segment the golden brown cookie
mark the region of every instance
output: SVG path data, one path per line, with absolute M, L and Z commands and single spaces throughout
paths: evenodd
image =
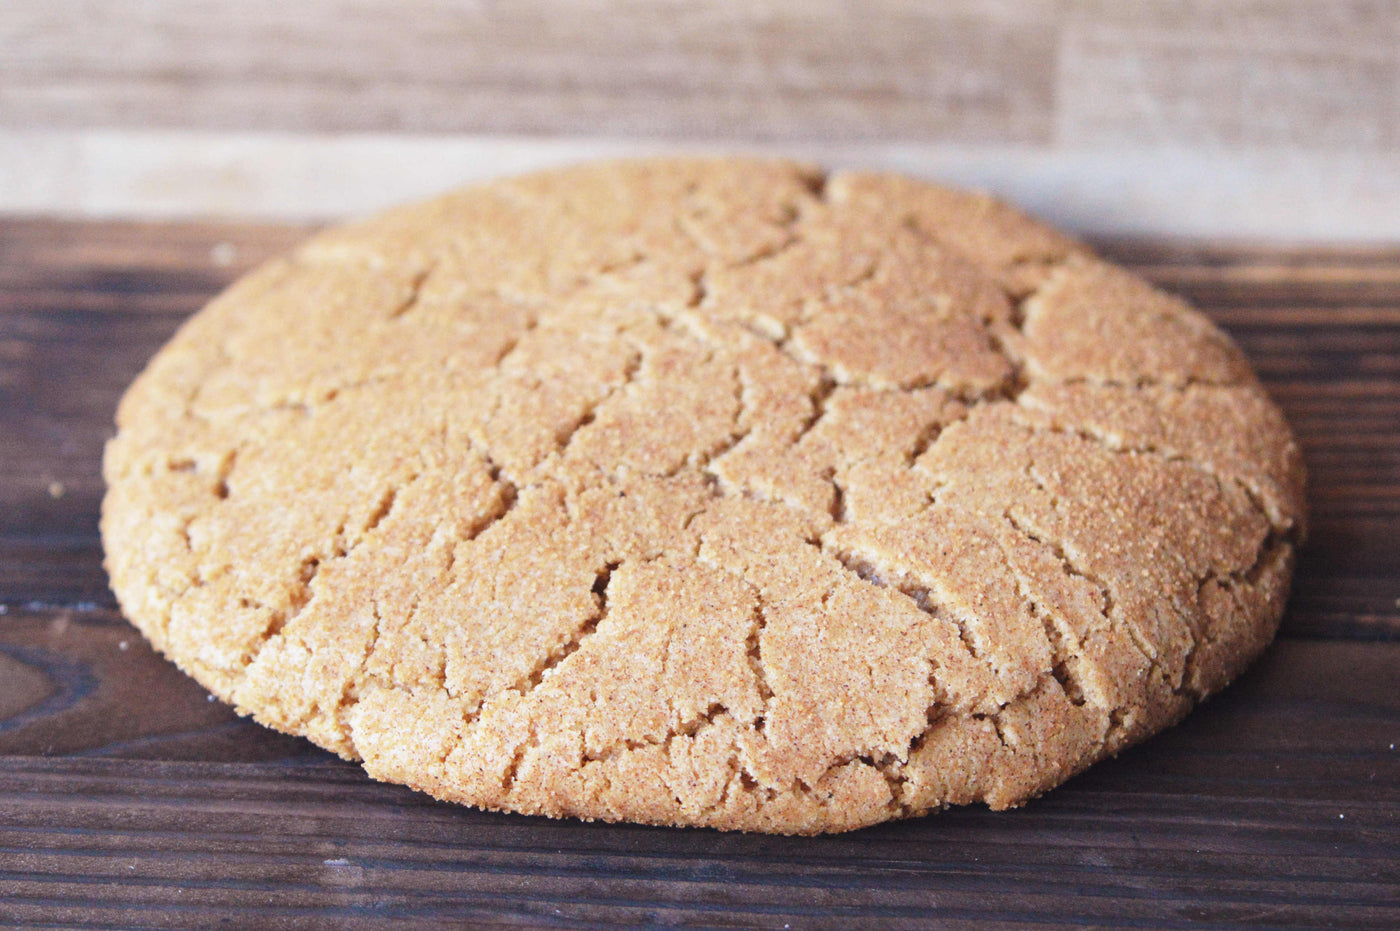
M 324 234 L 242 280 L 187 323 L 125 395 L 107 454 L 103 528 L 113 586 L 126 612 L 162 652 L 239 711 L 363 763 L 370 774 L 469 805 L 539 814 L 790 833 L 843 830 L 977 800 L 1012 807 L 1174 721 L 1245 668 L 1275 633 L 1304 516 L 1299 448 L 1232 342 L 1188 305 L 1097 259 L 1080 245 L 988 198 L 883 175 L 822 173 L 778 161 L 658 159 L 584 166 L 481 185 Z

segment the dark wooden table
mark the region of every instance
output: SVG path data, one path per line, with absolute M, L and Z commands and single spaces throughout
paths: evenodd
M 1101 243 L 1103 251 L 1194 300 L 1238 338 L 1301 435 L 1312 474 L 1313 527 L 1280 638 L 1257 667 L 1179 727 L 1016 812 L 994 814 L 978 807 L 828 838 L 796 839 L 539 820 L 456 808 L 368 778 L 308 744 L 242 721 L 155 655 L 120 615 L 106 585 L 97 530 L 100 454 L 118 394 L 180 321 L 236 275 L 306 232 L 286 227 L 66 222 L 0 218 L 0 924 L 116 927 L 676 924 L 780 927 L 921 926 L 1400 927 L 1400 438 L 1400 249 L 1258 249 L 1187 244 Z

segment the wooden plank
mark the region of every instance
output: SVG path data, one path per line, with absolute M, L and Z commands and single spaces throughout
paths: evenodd
M 633 154 L 651 148 L 765 148 L 841 164 L 879 165 L 994 189 L 1082 232 L 1219 233 L 1284 237 L 1396 239 L 1400 186 L 1400 19 L 1388 0 L 1155 3 L 1150 0 L 964 0 L 927 5 L 914 0 L 780 2 L 603 0 L 442 3 L 431 0 L 342 0 L 152 3 L 135 0 L 51 0 L 0 5 L 0 209 L 123 215 L 339 217 L 477 178 L 598 153 Z
M 241 761 L 318 754 L 309 744 L 274 733 L 238 717 L 156 653 L 115 610 L 92 608 L 82 610 L 15 608 L 0 617 L 0 700 L 6 712 L 0 719 L 0 755 L 113 755 L 131 758 L 214 760 L 231 759 Z
M 1094 0 L 1081 6 L 1063 31 L 1057 101 L 1057 132 L 1081 145 L 1151 144 L 1190 147 L 1234 145 L 1336 149 L 1364 147 L 1384 151 L 1400 142 L 1400 77 L 1395 9 L 1387 3 L 1316 4 L 1301 0 L 1279 0 L 1261 5 L 1203 1 L 1178 4 Z
M 163 126 L 328 131 L 579 133 L 651 137 L 777 139 L 953 136 L 972 141 L 1046 142 L 1050 138 L 1057 38 L 1045 19 L 1059 4 L 1047 0 L 999 8 L 967 2 L 929 6 L 905 0 L 882 0 L 857 7 L 833 0 L 804 4 L 800 11 L 776 2 L 653 3 L 628 0 L 563 4 L 541 0 L 465 4 L 332 0 L 162 4 L 59 0 L 44 4 L 8 4 L 0 12 L 0 126 Z
M 1273 242 L 1395 242 L 1400 239 L 1400 162 L 1391 151 L 1359 148 L 1278 150 L 1130 145 L 1079 147 L 966 143 L 944 139 L 836 140 L 829 137 L 764 142 L 724 136 L 679 138 L 401 133 L 390 131 L 335 133 L 195 129 L 6 127 L 0 123 L 0 212 L 68 217 L 187 220 L 214 217 L 293 222 L 339 220 L 427 196 L 466 183 L 584 160 L 654 154 L 738 151 L 794 157 L 834 167 L 892 171 L 989 191 L 1023 205 L 1064 229 L 1087 235 L 1261 238 Z
M 1165 5 L 1148 2 L 918 3 L 913 0 L 877 0 L 857 5 L 828 0 L 803 4 L 618 0 L 434 3 L 427 0 L 313 0 L 292 5 L 260 0 L 237 4 L 52 1 L 0 7 L 0 125 L 31 127 L 109 126 L 332 131 L 571 133 L 686 139 L 930 139 L 1068 149 L 1131 145 L 1301 148 L 1336 152 L 1393 150 L 1400 131 L 1400 26 L 1388 2 L 1319 5 L 1305 0 L 1243 5 L 1217 0 Z
M 546 821 L 445 806 L 401 788 L 370 783 L 351 766 L 319 755 L 274 762 L 199 762 L 0 755 L 0 920 L 50 920 L 125 925 L 199 923 L 220 911 L 240 924 L 290 925 L 302 921 L 437 920 L 471 914 L 508 921 L 616 922 L 823 926 L 874 920 L 912 926 L 936 918 L 986 926 L 1032 923 L 1092 926 L 1221 927 L 1240 922 L 1287 926 L 1391 927 L 1400 919 L 1400 703 L 1392 686 L 1400 645 L 1285 640 L 1236 685 L 1174 730 L 1013 813 L 968 809 L 830 838 L 795 839 Z
M 288 224 L 224 223 L 209 221 L 181 224 L 129 221 L 89 221 L 78 223 L 54 219 L 7 217 L 0 222 L 0 288 L 37 293 L 58 289 L 67 295 L 102 294 L 111 281 L 132 281 L 130 287 L 114 289 L 119 292 L 192 294 L 202 298 L 212 289 L 220 288 L 266 259 L 286 251 L 311 232 L 311 227 Z

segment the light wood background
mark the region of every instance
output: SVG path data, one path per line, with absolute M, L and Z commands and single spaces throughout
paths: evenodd
M 839 165 L 885 166 L 997 191 L 1080 232 L 1336 240 L 1400 240 L 1400 4 L 1391 0 L 1188 0 L 1052 0 L 815 2 L 634 0 L 431 2 L 424 0 L 165 0 L 8 0 L 0 6 L 0 211 L 92 216 L 318 219 L 356 213 L 472 179 L 581 157 L 676 149 L 754 149 L 792 153 Z

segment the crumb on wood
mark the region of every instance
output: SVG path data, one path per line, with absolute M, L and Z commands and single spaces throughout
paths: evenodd
M 211 261 L 216 267 L 226 268 L 232 265 L 237 259 L 237 251 L 231 242 L 221 241 L 211 247 L 209 255 Z

